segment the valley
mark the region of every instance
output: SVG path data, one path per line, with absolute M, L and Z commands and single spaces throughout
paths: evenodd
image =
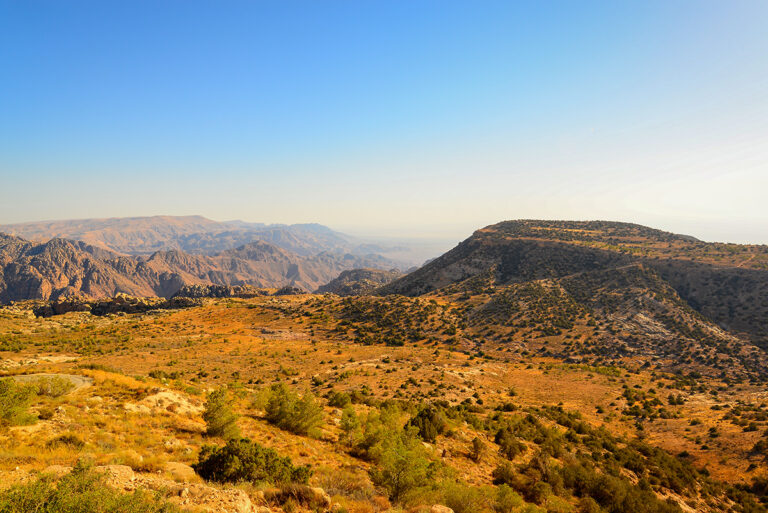
M 27 399 L 28 417 L 7 417 L 0 435 L 0 478 L 9 485 L 34 482 L 38 473 L 99 472 L 118 490 L 149 489 L 171 508 L 208 511 L 351 511 L 478 512 L 765 511 L 768 468 L 768 403 L 763 325 L 764 247 L 721 247 L 633 225 L 518 221 L 484 228 L 449 252 L 407 275 L 370 270 L 347 271 L 324 293 L 279 293 L 276 282 L 262 288 L 187 286 L 179 304 L 123 299 L 106 308 L 36 315 L 41 306 L 58 304 L 32 298 L 0 307 L 0 372 L 6 377 L 34 374 L 80 375 L 90 385 L 56 395 L 49 384 Z M 231 484 L 204 469 L 205 445 L 234 451 L 273 450 L 290 461 L 291 478 L 255 477 Z M 222 428 L 211 431 L 214 394 L 226 399 Z M 68 471 L 84 460 L 96 469 Z M 241 435 L 254 445 L 232 445 Z

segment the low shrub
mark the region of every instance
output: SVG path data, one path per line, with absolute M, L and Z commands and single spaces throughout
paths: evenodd
M 250 482 L 293 483 L 306 484 L 313 471 L 307 466 L 294 466 L 289 458 L 279 456 L 277 452 L 272 449 L 264 447 L 245 438 L 234 440 L 229 440 L 224 447 L 204 446 L 200 453 L 198 461 L 193 467 L 200 476 L 209 481 L 225 483 Z
M 491 501 L 482 489 L 456 483 L 445 483 L 442 488 L 443 503 L 456 513 L 475 513 L 487 510 Z
M 92 471 L 88 465 L 78 463 L 72 472 L 59 479 L 49 476 L 43 476 L 36 480 L 13 486 L 0 492 L 0 513 L 74 513 L 92 512 L 107 513 L 180 513 L 179 509 L 168 502 L 139 491 L 128 494 L 118 492 L 104 484 L 103 476 Z
M 46 443 L 46 446 L 51 448 L 59 446 L 65 446 L 78 451 L 85 447 L 85 443 L 80 437 L 73 433 L 65 433 L 54 438 L 50 440 Z
M 69 380 L 59 376 L 53 376 L 49 377 L 41 377 L 27 383 L 34 389 L 35 393 L 41 396 L 56 398 L 64 395 L 72 390 L 76 386 Z
M 36 419 L 34 415 L 30 414 L 28 410 L 30 403 L 36 392 L 33 387 L 21 384 L 10 378 L 0 379 L 0 425 L 10 426 L 23 425 L 34 423 Z

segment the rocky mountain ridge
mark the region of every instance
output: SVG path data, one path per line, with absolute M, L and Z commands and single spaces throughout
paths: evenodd
M 80 242 L 63 239 L 52 239 L 44 243 L 34 243 L 17 237 L 0 234 L 0 303 L 30 299 L 55 299 L 68 296 L 84 296 L 90 298 L 110 297 L 120 293 L 143 297 L 157 296 L 169 298 L 186 285 L 214 285 L 231 286 L 248 285 L 259 288 L 278 288 L 292 285 L 311 291 L 331 280 L 344 270 L 361 267 L 374 267 L 381 264 L 382 258 L 340 254 L 322 253 L 307 257 L 298 255 L 263 241 L 257 241 L 213 255 L 195 255 L 176 250 L 156 252 L 148 256 L 125 256 Z

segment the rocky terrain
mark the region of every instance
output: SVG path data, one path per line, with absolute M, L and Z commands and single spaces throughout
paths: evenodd
M 318 288 L 316 293 L 320 294 L 327 293 L 333 293 L 342 296 L 369 294 L 379 287 L 385 285 L 402 276 L 402 272 L 395 270 L 388 271 L 377 269 L 355 269 L 344 271 L 336 278 L 330 282 Z
M 171 297 L 186 285 L 252 286 L 259 288 L 279 288 L 285 286 L 297 286 L 311 291 L 337 277 L 340 272 L 348 269 L 389 264 L 387 260 L 376 256 L 366 257 L 349 254 L 321 253 L 310 256 L 301 256 L 263 241 L 257 241 L 212 255 L 195 255 L 176 250 L 156 252 L 148 256 L 125 256 L 80 242 L 63 239 L 52 239 L 43 243 L 34 243 L 17 237 L 0 234 L 0 303 L 31 299 L 56 299 L 69 296 L 86 296 L 92 298 L 110 297 L 120 293 L 144 297 Z
M 35 305 L 32 310 L 36 317 L 48 317 L 65 314 L 69 312 L 86 312 L 99 316 L 122 313 L 128 314 L 148 312 L 152 310 L 188 308 L 202 305 L 201 299 L 196 297 L 175 296 L 169 299 L 161 298 L 142 298 L 132 297 L 125 294 L 119 294 L 114 297 L 94 300 L 75 297 L 64 298 Z

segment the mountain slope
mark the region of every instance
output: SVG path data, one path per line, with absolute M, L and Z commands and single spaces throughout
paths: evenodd
M 54 299 L 65 296 L 76 295 L 98 298 L 123 293 L 139 296 L 173 296 L 182 286 L 199 284 L 226 285 L 251 285 L 257 287 L 270 287 L 297 286 L 308 290 L 312 290 L 336 277 L 342 271 L 353 268 L 380 265 L 385 258 L 323 253 L 308 257 L 303 257 L 262 241 L 257 241 L 213 255 L 196 255 L 174 250 L 157 252 L 149 256 L 125 256 L 80 242 L 63 239 L 52 239 L 44 243 L 33 243 L 17 237 L 0 234 L 0 302 L 30 299 Z
M 465 303 L 470 324 L 487 339 L 570 359 L 579 354 L 590 355 L 592 363 L 610 363 L 622 359 L 644 364 L 663 361 L 678 368 L 705 369 L 716 373 L 740 368 L 749 373 L 766 374 L 766 353 L 754 347 L 768 348 L 768 328 L 764 321 L 768 316 L 768 247 L 714 244 L 633 224 L 601 222 L 507 221 L 481 229 L 454 249 L 412 273 L 378 289 L 377 294 L 444 297 Z

